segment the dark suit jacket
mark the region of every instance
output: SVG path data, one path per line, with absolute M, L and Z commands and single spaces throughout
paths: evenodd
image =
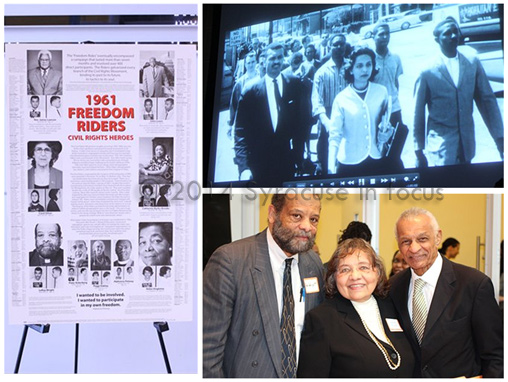
M 319 306 L 308 313 L 305 320 L 305 327 L 302 334 L 298 370 L 298 377 L 311 378 L 376 378 L 412 377 L 414 365 L 414 358 L 411 347 L 403 332 L 391 332 L 387 325 L 386 318 L 396 319 L 396 312 L 391 300 L 376 298 L 379 308 L 385 332 L 400 355 L 401 363 L 398 369 L 393 371 L 389 368 L 383 355 L 366 331 L 357 312 L 351 302 L 338 293 L 331 299 L 327 299 Z
M 491 135 L 495 139 L 502 138 L 504 133 L 502 119 L 496 98 L 493 93 L 483 67 L 477 57 L 468 57 L 458 53 L 459 65 L 459 80 L 456 88 L 446 67 L 439 57 L 435 58 L 428 69 L 422 71 L 415 85 L 415 92 L 416 96 L 414 126 L 415 149 L 425 149 L 436 154 L 440 158 L 436 165 L 443 165 L 456 164 L 458 150 L 463 150 L 465 161 L 470 161 L 475 155 L 475 133 L 473 115 L 474 100 Z M 429 113 L 425 124 L 425 109 L 427 105 Z
M 303 130 L 308 119 L 305 115 L 306 109 L 303 105 L 303 95 L 301 81 L 296 77 L 282 75 L 283 81 L 283 91 L 277 127 L 275 133 L 272 125 L 264 77 L 247 88 L 239 101 L 235 129 L 235 161 L 239 168 L 240 173 L 249 168 L 258 187 L 267 186 L 281 186 L 282 182 L 292 179 L 295 169 L 295 158 L 291 148 L 291 141 L 296 133 Z
M 281 377 L 281 340 L 280 323 L 275 286 L 268 250 L 266 230 L 256 235 L 222 246 L 213 253 L 204 271 L 203 278 L 203 377 L 231 377 L 274 378 Z M 321 293 L 306 293 L 305 312 L 320 304 L 323 298 L 322 293 L 324 289 L 322 264 L 317 254 L 311 251 L 299 255 L 299 269 L 303 284 L 303 278 L 318 277 Z
M 496 302 L 492 282 L 486 275 L 472 268 L 454 263 L 443 257 L 443 265 L 429 311 L 421 347 L 418 344 L 411 322 L 407 306 L 408 292 L 411 275 L 410 268 L 392 277 L 390 294 L 393 300 L 404 328 L 407 332 L 416 357 L 415 377 L 435 377 L 444 378 L 464 376 L 469 377 L 480 375 L 484 377 L 503 377 L 503 325 L 501 312 Z
M 37 68 L 29 70 L 28 75 L 28 94 L 33 95 L 62 95 L 62 73 L 55 69 L 51 68 L 48 70 L 45 85 L 42 77 L 41 70 L 38 66 Z
M 64 258 L 64 254 L 62 249 L 59 249 L 56 255 L 56 256 L 53 257 L 49 263 L 45 263 L 43 259 L 39 256 L 36 250 L 31 251 L 29 254 L 29 266 L 63 266 Z

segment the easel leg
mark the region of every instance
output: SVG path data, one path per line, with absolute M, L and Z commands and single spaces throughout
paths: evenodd
M 172 374 L 172 373 L 169 360 L 166 349 L 163 336 L 162 335 L 163 332 L 169 330 L 169 325 L 165 322 L 154 322 L 154 327 L 156 328 L 161 348 L 167 371 L 168 374 Z
M 48 333 L 50 329 L 50 325 L 48 324 L 25 324 L 24 329 L 21 341 L 17 359 L 14 372 L 16 375 L 19 371 L 19 369 L 26 340 L 29 327 L 36 331 L 42 334 Z
M 19 371 L 19 369 L 25 344 L 27 336 L 28 330 L 28 325 L 24 325 L 24 328 L 22 338 L 21 340 L 19 349 L 16 363 L 14 372 L 16 375 Z
M 78 372 L 78 357 L 79 339 L 79 323 L 76 323 L 75 332 L 75 349 L 74 368 L 74 374 L 77 374 Z

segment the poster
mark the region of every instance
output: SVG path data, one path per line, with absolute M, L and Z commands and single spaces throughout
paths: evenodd
M 196 257 L 196 209 L 201 190 L 196 181 L 196 48 L 192 45 L 182 45 L 19 44 L 6 46 L 7 173 L 8 227 L 7 259 L 9 324 L 77 322 L 192 321 L 192 298 L 195 286 L 194 273 Z

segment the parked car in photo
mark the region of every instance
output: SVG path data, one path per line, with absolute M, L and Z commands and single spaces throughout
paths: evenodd
M 391 32 L 409 29 L 407 28 L 413 27 L 421 23 L 419 16 L 414 9 L 406 12 L 398 14 L 388 15 L 381 18 L 374 24 L 368 25 L 361 28 L 360 34 L 364 39 L 368 39 L 372 37 L 372 32 L 376 24 L 388 24 Z

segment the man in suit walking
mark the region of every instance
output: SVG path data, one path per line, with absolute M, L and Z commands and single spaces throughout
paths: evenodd
M 222 246 L 213 253 L 205 269 L 203 276 L 203 378 L 220 377 L 266 378 L 295 377 L 300 339 L 305 313 L 319 304 L 323 299 L 324 284 L 322 263 L 318 255 L 311 250 L 315 239 L 321 206 L 318 196 L 305 194 L 297 195 L 274 194 L 268 212 L 268 229 L 256 235 Z
M 28 84 L 28 95 L 62 95 L 62 73 L 51 66 L 52 60 L 52 53 L 48 50 L 41 50 L 38 54 L 38 66 L 35 68 L 28 71 L 28 76 L 27 80 Z
M 165 95 L 164 88 L 169 88 L 169 84 L 168 79 L 165 72 L 164 67 L 157 65 L 156 57 L 151 57 L 149 60 L 149 65 L 143 69 L 143 89 L 144 97 L 162 97 Z
M 399 248 L 406 262 L 410 267 L 392 277 L 390 293 L 403 327 L 412 346 L 416 358 L 415 377 L 447 378 L 480 376 L 494 378 L 503 378 L 503 328 L 502 315 L 495 298 L 492 282 L 486 275 L 474 269 L 450 261 L 437 252 L 443 234 L 435 218 L 429 211 L 419 208 L 411 208 L 401 214 L 396 224 L 396 235 Z
M 470 163 L 474 156 L 476 147 L 473 114 L 473 100 L 474 100 L 487 127 L 498 148 L 502 159 L 504 151 L 504 141 L 503 122 L 496 98 L 491 88 L 484 70 L 477 56 L 468 57 L 458 52 L 457 47 L 459 42 L 460 30 L 457 23 L 451 16 L 436 25 L 434 32 L 435 41 L 440 45 L 440 55 L 434 59 L 429 68 L 422 71 L 415 85 L 416 100 L 415 105 L 414 130 L 416 163 L 417 167 L 426 167 L 429 161 L 436 166 L 451 165 L 463 163 Z M 425 122 L 425 110 L 427 106 L 429 112 L 427 126 Z
M 240 180 L 252 180 L 259 186 L 280 186 L 283 182 L 293 178 L 295 171 L 295 154 L 292 150 L 293 140 L 304 128 L 310 117 L 306 108 L 303 104 L 303 93 L 300 79 L 293 76 L 281 74 L 284 60 L 284 49 L 282 45 L 277 43 L 272 43 L 267 47 L 266 58 L 266 75 L 254 83 L 244 91 L 238 105 L 235 129 L 235 162 L 238 167 Z

